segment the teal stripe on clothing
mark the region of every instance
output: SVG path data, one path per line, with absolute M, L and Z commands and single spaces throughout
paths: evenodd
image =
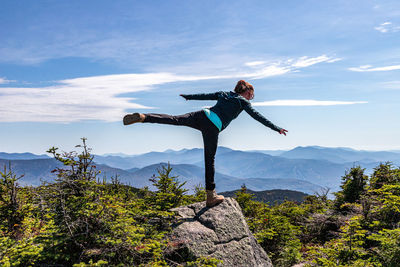
M 220 132 L 222 128 L 222 122 L 218 115 L 212 111 L 206 108 L 204 108 L 203 111 L 204 111 L 206 115 L 217 128 L 218 128 Z

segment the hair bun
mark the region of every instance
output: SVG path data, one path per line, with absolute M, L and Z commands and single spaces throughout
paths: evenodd
M 250 84 L 243 80 L 239 80 L 236 85 L 234 91 L 239 94 L 243 93 L 244 92 L 248 89 L 249 89 Z

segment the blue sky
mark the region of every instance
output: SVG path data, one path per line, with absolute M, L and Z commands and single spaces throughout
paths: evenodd
M 264 127 L 244 112 L 220 135 L 220 145 L 242 150 L 263 149 L 289 149 L 299 146 L 314 145 L 373 150 L 400 149 L 399 99 L 400 93 L 400 1 L 394 1 L 163 1 L 20 1 L 5 0 L 0 3 L 0 151 L 44 153 L 52 145 L 68 151 L 80 142 L 80 137 L 87 137 L 89 145 L 99 154 L 120 152 L 130 154 L 203 146 L 200 133 L 188 128 L 163 125 L 138 124 L 127 127 L 122 125 L 122 117 L 130 111 L 181 114 L 213 105 L 213 101 L 185 101 L 179 94 L 232 90 L 238 79 L 245 79 L 255 86 L 254 107 L 275 124 L 290 131 L 286 137 Z

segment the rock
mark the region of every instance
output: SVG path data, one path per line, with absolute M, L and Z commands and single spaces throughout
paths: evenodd
M 172 209 L 178 216 L 178 221 L 174 223 L 172 232 L 170 235 L 171 244 L 176 245 L 175 254 L 194 259 L 201 256 L 208 256 L 219 259 L 224 261 L 218 266 L 273 266 L 267 255 L 260 245 L 259 245 L 250 231 L 238 203 L 232 198 L 225 198 L 225 200 L 220 204 L 211 208 L 206 207 L 204 202 L 196 203 Z

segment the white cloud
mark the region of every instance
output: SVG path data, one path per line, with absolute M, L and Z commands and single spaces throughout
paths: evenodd
M 331 59 L 325 62 L 329 63 L 332 63 L 343 60 L 343 58 L 335 58 Z
M 136 98 L 124 97 L 118 97 L 119 94 L 150 90 L 155 85 L 180 81 L 192 81 L 219 78 L 219 76 L 181 76 L 168 73 L 149 73 L 147 74 L 133 74 L 111 75 L 90 77 L 71 79 L 59 81 L 57 85 L 40 88 L 0 88 L 0 121 L 5 122 L 31 121 L 42 122 L 69 122 L 85 120 L 93 120 L 116 121 L 120 120 L 127 109 L 148 109 L 153 108 L 136 103 L 130 102 Z
M 376 27 L 374 27 L 374 29 L 382 33 L 395 32 L 399 31 L 400 30 L 400 26 L 396 25 L 395 25 L 391 22 L 385 22 Z
M 253 61 L 251 62 L 246 62 L 245 64 L 246 66 L 250 66 L 250 67 L 262 65 L 266 63 L 265 61 Z
M 251 62 L 245 64 L 252 67 L 256 66 L 260 68 L 255 70 L 250 73 L 246 74 L 242 74 L 242 77 L 246 78 L 255 79 L 260 79 L 273 76 L 280 75 L 291 72 L 295 72 L 299 70 L 297 69 L 308 67 L 322 62 L 331 63 L 341 60 L 341 58 L 337 58 L 329 57 L 325 55 L 314 57 L 310 57 L 304 56 L 297 59 L 289 59 L 283 62 L 274 63 L 267 65 L 266 61 L 254 61 L 257 63 Z
M 322 55 L 322 56 L 311 58 L 304 56 L 299 59 L 293 64 L 292 65 L 293 67 L 298 68 L 307 67 L 318 63 L 325 62 L 326 62 L 330 60 L 333 60 L 325 55 Z
M 46 122 L 70 122 L 86 120 L 120 121 L 127 109 L 151 109 L 152 107 L 141 105 L 134 97 L 118 97 L 122 94 L 151 90 L 158 85 L 174 82 L 240 78 L 253 79 L 259 79 L 297 71 L 298 69 L 322 62 L 326 62 L 333 59 L 324 55 L 316 58 L 303 57 L 296 60 L 292 59 L 282 63 L 281 62 L 260 66 L 266 62 L 253 65 L 251 72 L 239 71 L 222 75 L 181 75 L 163 72 L 157 73 L 108 75 L 61 80 L 54 85 L 40 88 L 10 87 L 0 87 L 0 122 L 21 122 L 25 121 Z
M 8 80 L 5 78 L 0 77 L 0 84 L 6 84 L 12 82 L 11 80 Z
M 333 101 L 311 100 L 275 100 L 273 101 L 255 102 L 251 105 L 256 106 L 326 106 L 343 105 L 362 104 L 369 103 L 365 101 Z
M 374 29 L 381 32 L 382 33 L 386 33 L 388 31 L 385 27 L 379 26 L 380 27 L 375 27 Z
M 383 87 L 383 88 L 388 89 L 399 90 L 400 88 L 400 81 L 389 81 L 387 82 L 383 82 L 381 83 Z
M 376 67 L 374 68 L 370 65 L 363 65 L 359 67 L 355 67 L 349 68 L 350 71 L 363 72 L 381 71 L 385 71 L 398 70 L 400 69 L 400 65 L 396 65 L 381 67 Z
M 271 65 L 270 66 L 262 67 L 261 69 L 254 71 L 250 73 L 240 75 L 244 78 L 255 79 L 260 79 L 284 74 L 289 72 L 292 70 L 291 66 Z

